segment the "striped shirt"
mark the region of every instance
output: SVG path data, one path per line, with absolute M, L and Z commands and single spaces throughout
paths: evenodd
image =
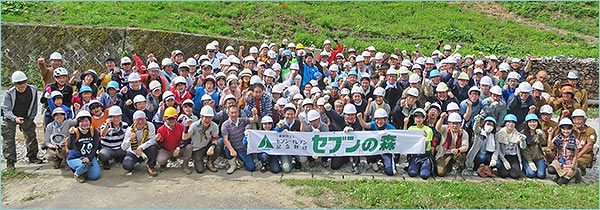
M 249 119 L 240 117 L 237 119 L 237 123 L 235 123 L 230 119 L 224 122 L 222 126 L 221 131 L 222 136 L 228 136 L 228 140 L 230 141 L 232 147 L 238 152 L 242 151 L 246 151 L 246 149 L 243 144 L 244 133 L 246 125 L 250 123 Z
M 101 142 L 100 142 L 103 147 L 107 147 L 112 149 L 115 150 L 120 149 L 125 136 L 125 131 L 128 127 L 128 124 L 124 122 L 120 122 L 120 126 L 115 127 L 114 128 L 112 123 L 108 124 L 105 121 L 101 126 L 100 130 L 103 130 L 106 126 L 110 126 L 108 128 L 107 134 L 103 136 L 101 136 Z

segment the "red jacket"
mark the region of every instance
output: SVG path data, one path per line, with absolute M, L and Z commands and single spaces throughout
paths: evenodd
M 188 92 L 190 91 L 185 91 L 183 96 L 181 96 L 179 92 L 174 88 L 171 88 L 170 90 L 175 96 L 175 102 L 180 108 L 184 108 L 182 106 L 183 102 L 187 99 L 191 99 L 192 98 L 190 93 Z
M 185 126 L 183 124 L 176 122 L 174 128 L 170 129 L 168 128 L 166 123 L 160 127 L 157 131 L 157 133 L 160 133 L 160 139 L 156 139 L 158 143 L 162 143 L 163 148 L 167 150 L 171 151 L 177 148 L 180 144 L 182 140 L 182 136 L 184 129 Z
M 338 41 L 337 43 L 337 49 L 331 51 L 331 56 L 327 59 L 329 60 L 327 60 L 330 65 L 335 61 L 335 58 L 337 54 L 342 52 L 343 50 L 343 49 L 340 43 Z M 319 54 L 318 59 L 319 63 L 321 61 L 321 57 Z
M 150 74 L 142 74 L 141 76 L 140 74 L 142 85 L 148 89 L 148 93 L 151 93 L 152 90 L 150 90 L 149 85 L 149 83 L 152 81 L 147 81 L 150 76 L 148 75 Z M 162 85 L 161 93 L 162 92 L 166 92 L 164 91 L 168 90 L 169 83 L 168 82 L 162 75 L 159 75 L 160 81 L 159 81 Z

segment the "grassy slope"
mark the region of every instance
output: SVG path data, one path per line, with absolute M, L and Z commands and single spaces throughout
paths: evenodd
M 537 182 L 501 183 L 487 183 L 435 181 L 429 180 L 424 182 L 402 181 L 370 180 L 335 181 L 325 180 L 308 179 L 306 180 L 283 180 L 287 185 L 297 188 L 296 193 L 300 195 L 312 197 L 314 203 L 323 208 L 375 208 L 379 209 L 398 208 L 472 208 L 476 209 L 483 208 L 495 208 L 499 209 L 526 208 L 532 209 L 543 208 L 598 208 L 598 184 L 567 186 L 548 185 Z
M 555 27 L 571 31 L 579 32 L 588 35 L 598 37 L 599 26 L 598 25 L 598 11 L 599 7 L 598 2 L 590 1 L 576 1 L 568 2 L 564 1 L 548 2 L 519 2 L 511 1 L 509 2 L 502 2 L 509 10 L 521 16 L 533 19 L 539 22 L 543 22 Z
M 50 2 L 2 3 L 2 22 L 55 23 L 85 25 L 126 26 L 250 38 L 278 40 L 285 38 L 308 45 L 313 44 L 319 47 L 326 38 L 341 37 L 343 44 L 360 48 L 373 45 L 380 50 L 392 52 L 395 47 L 411 51 L 418 42 L 426 52 L 431 52 L 438 38 L 443 38 L 453 45 L 460 42 L 463 46 L 462 54 L 482 52 L 518 56 L 523 56 L 528 53 L 535 55 L 550 56 L 559 54 L 583 57 L 598 57 L 598 46 L 585 43 L 582 39 L 574 35 L 559 35 L 555 32 L 548 32 L 521 25 L 511 20 L 499 22 L 492 18 L 487 18 L 474 11 L 466 11 L 458 6 L 450 5 L 446 2 L 425 2 L 423 11 L 420 2 L 224 2 L 119 2 L 121 12 L 114 1 L 107 2 Z M 588 30 L 592 26 L 583 25 Z

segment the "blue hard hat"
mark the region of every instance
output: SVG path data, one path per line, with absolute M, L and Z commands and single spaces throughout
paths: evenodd
M 342 73 L 343 74 L 338 75 L 337 80 L 342 79 L 347 77 L 347 75 Z
M 336 87 L 338 88 L 341 86 L 336 82 L 332 82 L 331 85 L 332 87 Z
M 495 125 L 497 123 L 496 119 L 494 117 L 490 116 L 486 117 L 484 120 L 484 122 L 489 121 L 493 122 Z
M 285 55 L 291 55 L 291 51 L 289 50 L 284 50 L 283 53 L 284 51 Z
M 348 75 L 349 76 L 353 75 L 358 76 L 358 73 L 355 71 L 353 70 L 349 72 Z
M 507 114 L 504 118 L 504 120 L 505 122 L 510 121 L 512 121 L 516 123 L 518 121 L 516 116 L 513 114 Z
M 535 114 L 531 113 L 531 114 L 526 115 L 525 120 L 527 122 L 531 120 L 539 120 L 538 116 Z
M 432 70 L 429 74 L 429 78 L 435 77 L 436 76 L 441 76 L 440 72 L 437 70 Z
M 92 88 L 89 86 L 84 86 L 80 88 L 79 93 L 88 92 L 92 92 Z
M 107 88 L 112 88 L 119 89 L 119 83 L 115 81 L 111 81 L 107 83 Z

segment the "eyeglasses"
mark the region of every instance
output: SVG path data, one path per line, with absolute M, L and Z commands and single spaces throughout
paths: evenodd
M 209 52 L 215 52 L 215 50 L 206 50 Z
M 26 81 L 23 81 L 15 83 L 15 85 L 22 85 L 26 83 Z
M 122 65 L 124 66 L 131 65 L 131 63 L 123 63 Z

